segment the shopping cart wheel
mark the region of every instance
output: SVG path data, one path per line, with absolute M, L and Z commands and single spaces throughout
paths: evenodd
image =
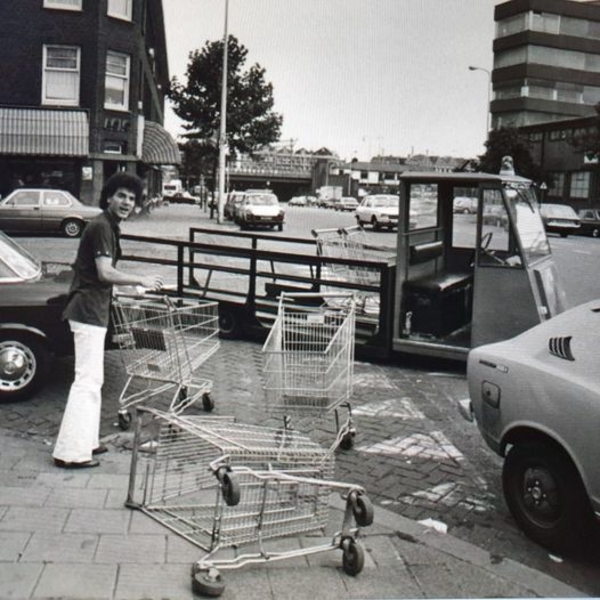
M 360 527 L 370 526 L 373 522 L 374 518 L 374 508 L 372 503 L 366 494 L 356 494 L 354 498 L 353 507 L 353 513 L 356 523 Z
M 220 597 L 226 587 L 222 577 L 217 569 L 211 568 L 210 569 L 198 571 L 192 574 L 192 586 L 193 592 L 208 597 Z
M 352 431 L 347 433 L 341 438 L 340 443 L 340 448 L 344 450 L 349 450 L 353 448 L 354 444 L 355 432 Z
M 206 392 L 202 394 L 202 403 L 204 411 L 209 412 L 213 410 L 215 406 L 214 402 L 211 397 L 210 393 Z
M 346 574 L 353 576 L 358 575 L 362 570 L 364 566 L 364 561 L 365 559 L 363 547 L 353 538 L 347 537 L 342 540 L 343 558 L 343 569 Z
M 118 425 L 121 430 L 124 431 L 128 430 L 130 428 L 132 420 L 132 414 L 127 411 L 120 411 L 118 414 Z
M 222 493 L 225 503 L 229 506 L 236 506 L 240 501 L 241 492 L 240 491 L 240 486 L 236 478 L 228 472 L 223 474 L 221 481 L 222 489 Z

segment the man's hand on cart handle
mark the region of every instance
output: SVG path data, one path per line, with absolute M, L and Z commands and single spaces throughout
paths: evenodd
M 145 291 L 160 291 L 163 286 L 163 281 L 161 275 L 153 275 L 149 276 L 142 276 L 138 285 L 136 288 L 136 291 L 140 292 L 140 288 L 143 288 L 142 294 Z

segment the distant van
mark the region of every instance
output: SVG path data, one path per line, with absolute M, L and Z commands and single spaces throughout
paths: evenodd
M 183 192 L 183 188 L 181 180 L 172 180 L 166 183 L 163 183 L 162 188 L 162 197 L 168 199 L 174 197 L 174 196 Z

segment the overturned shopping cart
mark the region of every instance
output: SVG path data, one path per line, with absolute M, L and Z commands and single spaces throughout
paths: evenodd
M 290 427 L 294 418 L 300 420 L 300 426 L 310 427 L 316 421 L 322 421 L 325 414 L 333 414 L 335 418 L 335 440 L 331 443 L 330 452 L 339 446 L 346 450 L 352 447 L 356 431 L 353 421 L 350 400 L 353 390 L 355 328 L 355 299 L 353 294 L 284 293 L 280 295 L 277 318 L 262 348 L 264 387 L 268 411 L 273 415 L 282 417 L 286 427 Z M 342 424 L 338 411 L 342 406 L 346 409 L 347 418 Z M 319 307 L 311 304 L 317 297 L 323 302 Z
M 236 423 L 232 418 L 169 413 L 139 406 L 140 411 L 151 417 L 151 424 L 142 428 L 142 419 L 137 417 L 132 456 L 127 506 L 140 510 L 206 552 L 192 567 L 192 584 L 195 592 L 210 596 L 220 596 L 225 586 L 221 571 L 236 569 L 246 565 L 285 559 L 338 549 L 342 550 L 342 562 L 345 573 L 357 575 L 364 565 L 364 550 L 357 540 L 359 528 L 372 524 L 374 509 L 362 487 L 333 481 L 334 459 L 332 454 L 298 432 Z M 330 521 L 330 494 L 339 492 L 346 501 L 341 529 L 332 534 L 328 542 L 283 551 L 280 544 L 270 544 L 268 540 L 317 531 L 324 531 Z M 155 432 L 151 440 L 145 438 L 149 429 Z M 153 449 L 150 453 L 139 452 L 149 446 Z
M 113 301 L 113 319 L 115 331 L 115 339 L 120 349 L 128 377 L 119 399 L 119 425 L 123 430 L 129 427 L 132 417 L 131 408 L 140 403 L 149 403 L 160 396 L 169 398 L 168 409 L 173 412 L 180 412 L 201 398 L 203 409 L 209 411 L 215 407 L 210 395 L 213 381 L 195 376 L 197 369 L 213 355 L 219 347 L 218 306 L 216 302 L 185 300 L 181 299 L 117 296 Z

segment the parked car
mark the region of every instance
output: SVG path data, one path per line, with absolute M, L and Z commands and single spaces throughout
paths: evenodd
M 462 406 L 465 417 L 474 416 L 484 440 L 492 450 L 504 458 L 502 480 L 505 499 L 514 519 L 529 537 L 552 550 L 566 550 L 577 547 L 591 528 L 594 511 L 600 515 L 600 437 L 597 432 L 600 421 L 600 371 L 597 364 L 597 349 L 600 344 L 600 299 L 563 312 L 510 340 L 478 347 L 469 353 L 467 372 L 470 401 Z
M 42 384 L 48 373 L 51 355 L 69 355 L 73 353 L 72 335 L 67 324 L 61 317 L 72 274 L 69 264 L 42 263 L 8 236 L 0 231 L 0 401 L 24 399 L 32 395 Z
M 349 196 L 347 197 L 342 197 L 339 202 L 335 207 L 336 210 L 345 211 L 354 211 L 358 207 L 359 203 L 354 197 Z
M 67 191 L 54 189 L 32 188 L 19 188 L 10 193 L 7 197 L 0 202 L 0 229 L 7 232 L 42 232 L 46 233 L 61 232 L 68 237 L 79 237 L 87 223 L 102 212 L 100 208 L 84 205 Z
M 355 214 L 358 225 L 371 224 L 374 230 L 380 230 L 383 226 L 391 230 L 398 225 L 399 207 L 399 196 L 391 194 L 366 195 L 356 210 Z
M 276 227 L 281 231 L 283 230 L 284 218 L 284 211 L 279 203 L 276 195 L 272 193 L 252 192 L 246 192 L 242 201 L 236 211 L 235 221 L 242 229 L 260 226 Z
M 288 205 L 291 206 L 307 206 L 308 202 L 307 201 L 307 197 L 305 196 L 294 196 L 288 201 Z
M 540 211 L 546 231 L 550 233 L 557 233 L 562 237 L 566 237 L 570 234 L 578 232 L 580 227 L 580 221 L 579 217 L 572 207 L 564 204 L 550 204 L 540 204 Z
M 243 199 L 244 197 L 244 192 L 235 191 L 229 193 L 225 204 L 223 210 L 223 214 L 225 219 L 234 221 L 236 213 L 237 208 Z
M 580 228 L 579 232 L 583 235 L 590 235 L 593 237 L 600 237 L 600 209 L 583 209 L 579 211 L 578 215 L 580 219 Z
M 477 213 L 478 199 L 474 197 L 460 196 L 454 197 L 453 208 L 453 213 L 472 214 Z
M 179 191 L 168 197 L 169 202 L 173 204 L 200 204 L 200 197 L 193 195 L 187 191 Z

